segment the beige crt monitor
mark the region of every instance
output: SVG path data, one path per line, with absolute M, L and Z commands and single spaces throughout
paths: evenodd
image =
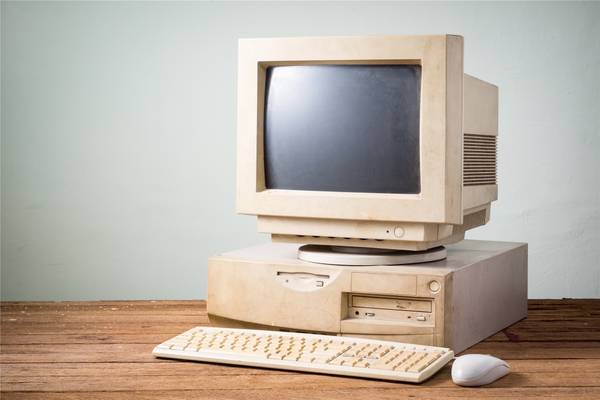
M 496 139 L 498 132 L 498 90 L 495 86 L 463 73 L 463 38 L 455 35 L 426 36 L 321 37 L 260 39 L 243 39 L 239 41 L 237 172 L 237 209 L 239 213 L 257 215 L 259 231 L 272 234 L 273 241 L 401 250 L 423 250 L 463 240 L 465 230 L 485 224 L 489 219 L 491 202 L 497 199 L 496 162 Z

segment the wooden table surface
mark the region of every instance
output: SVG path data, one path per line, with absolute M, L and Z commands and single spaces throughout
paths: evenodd
M 156 359 L 150 354 L 155 345 L 192 327 L 208 323 L 204 301 L 71 302 L 1 303 L 0 380 L 2 399 L 63 399 L 86 398 L 115 399 L 196 399 L 205 398 L 228 399 L 352 399 L 451 398 L 506 398 L 547 397 L 600 399 L 600 300 L 534 300 L 529 302 L 529 317 L 470 349 L 465 353 L 482 353 L 494 355 L 509 361 L 513 372 L 504 378 L 484 388 L 462 388 L 452 384 L 449 365 L 428 381 L 420 385 L 301 373 Z

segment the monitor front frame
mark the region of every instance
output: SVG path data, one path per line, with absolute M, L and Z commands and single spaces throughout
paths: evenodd
M 238 92 L 237 211 L 244 214 L 354 220 L 395 221 L 462 224 L 462 98 L 463 76 L 463 44 L 461 36 L 439 36 L 411 36 L 241 39 L 239 45 Z M 363 193 L 266 189 L 264 167 L 264 106 L 266 71 L 268 67 L 286 65 L 315 65 L 319 64 L 408 64 L 421 65 L 420 141 L 419 139 L 421 190 L 419 194 Z

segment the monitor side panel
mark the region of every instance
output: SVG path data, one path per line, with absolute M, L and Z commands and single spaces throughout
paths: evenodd
M 471 134 L 497 136 L 498 132 L 499 91 L 497 86 L 467 74 L 464 74 L 464 133 Z
M 237 211 L 241 213 L 268 216 L 315 218 L 362 221 L 398 221 L 432 223 L 462 224 L 462 92 L 463 78 L 462 63 L 463 53 L 462 36 L 405 36 L 251 39 L 240 40 L 238 79 L 238 132 Z M 420 151 L 421 157 L 421 193 L 414 194 L 318 192 L 314 191 L 266 189 L 264 170 L 264 105 L 266 68 L 276 65 L 331 64 L 418 64 L 422 66 Z
M 463 212 L 465 216 L 485 207 L 489 207 L 491 202 L 497 200 L 498 194 L 497 169 L 497 151 L 499 95 L 498 87 L 492 84 L 466 74 L 464 74 L 464 115 L 463 194 Z

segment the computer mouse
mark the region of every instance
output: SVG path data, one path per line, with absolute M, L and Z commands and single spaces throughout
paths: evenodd
M 504 361 L 498 358 L 489 355 L 471 354 L 456 357 L 452 366 L 451 374 L 454 383 L 463 386 L 480 386 L 489 384 L 508 374 L 510 370 L 510 366 Z

